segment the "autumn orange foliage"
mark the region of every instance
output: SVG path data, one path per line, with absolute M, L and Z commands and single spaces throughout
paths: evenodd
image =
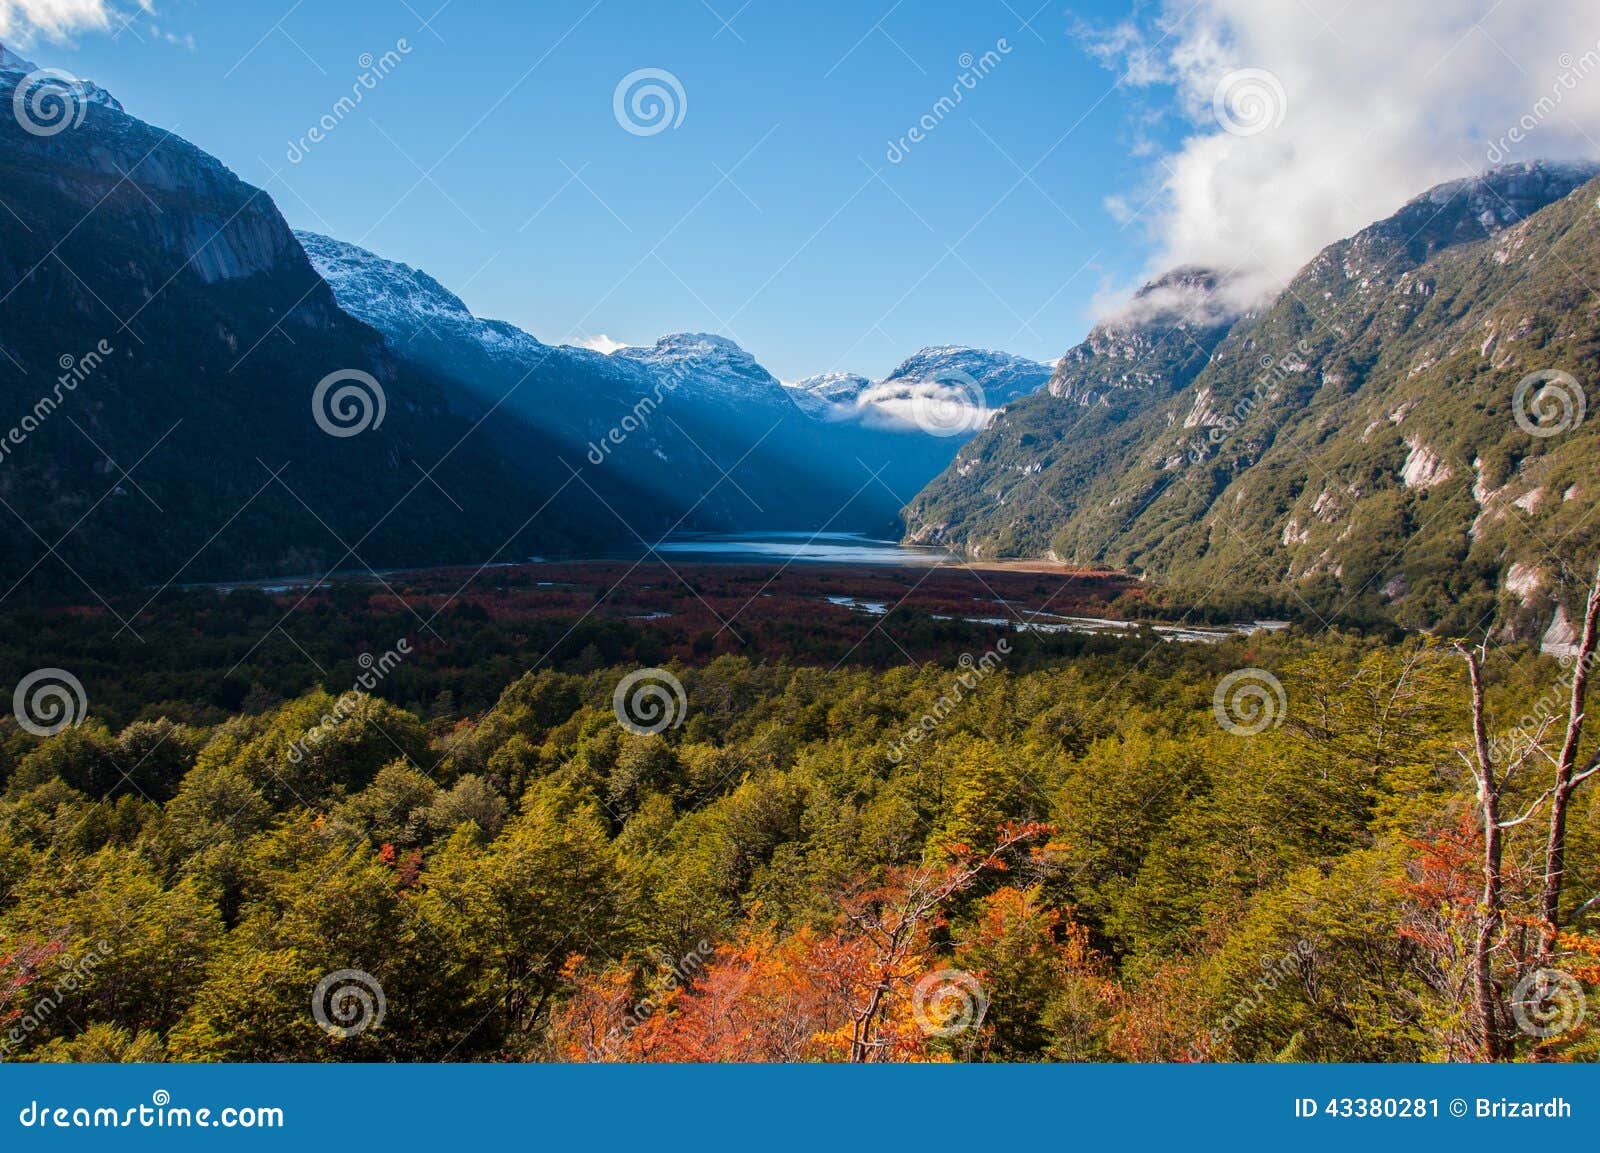
M 986 1004 L 981 973 L 956 973 L 938 964 L 938 934 L 948 926 L 947 904 L 987 873 L 1006 871 L 1008 853 L 1049 831 L 1043 825 L 1023 824 L 1002 827 L 996 846 L 984 855 L 953 845 L 942 862 L 889 870 L 880 879 L 861 883 L 839 896 L 839 914 L 830 926 L 800 928 L 786 934 L 751 920 L 736 940 L 718 945 L 690 980 L 682 980 L 678 965 L 664 965 L 648 977 L 635 965 L 613 965 L 590 971 L 580 957 L 570 960 L 565 975 L 573 992 L 552 1022 L 556 1057 L 574 1061 L 762 1062 L 829 1061 L 876 1062 L 950 1059 L 949 1037 L 969 1030 L 977 1041 Z M 1016 889 L 1002 889 L 984 902 L 977 938 L 999 938 L 1028 903 Z M 1059 948 L 1064 956 L 1083 957 L 1088 952 L 1087 937 L 1075 928 Z M 1060 923 L 1058 912 L 1040 922 L 1051 933 Z

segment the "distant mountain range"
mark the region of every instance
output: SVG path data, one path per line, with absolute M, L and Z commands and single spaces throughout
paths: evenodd
M 1002 352 L 947 346 L 925 348 L 904 362 L 887 377 L 877 382 L 853 373 L 832 373 L 811 377 L 786 386 L 797 405 L 814 418 L 827 423 L 846 423 L 887 431 L 942 435 L 973 434 L 985 427 L 997 407 L 1044 387 L 1052 374 L 1050 366 Z
M 512 325 L 474 317 L 460 299 L 426 274 L 329 238 L 291 232 L 268 196 L 186 141 L 131 117 L 103 88 L 48 84 L 21 95 L 67 117 L 61 125 L 0 116 L 0 292 L 0 425 L 16 425 L 0 459 L 0 493 L 15 524 L 0 544 L 0 577 L 92 585 L 249 578 L 365 565 L 395 567 L 639 547 L 671 529 L 825 528 L 897 533 L 901 506 L 948 461 L 960 439 L 815 422 L 748 353 L 724 338 L 684 333 L 610 355 L 544 343 Z M 0 100 L 9 111 L 36 67 L 0 48 Z M 358 427 L 329 429 L 348 415 Z
M 1511 635 L 1548 635 L 1558 649 L 1570 625 L 1570 602 L 1591 571 L 1600 528 L 1592 518 L 1600 492 L 1599 422 L 1581 419 L 1600 379 L 1600 216 L 1592 167 L 1529 163 L 1442 185 L 1360 233 L 1326 248 L 1273 300 L 1240 314 L 1230 306 L 1226 283 L 1206 270 L 1181 269 L 1146 287 L 1122 316 L 1107 321 L 1064 357 L 1047 390 L 1010 404 L 909 506 L 907 535 L 984 557 L 1035 556 L 1126 566 L 1194 590 L 1259 590 L 1322 618 L 1344 615 L 1470 630 L 1500 619 Z
M 668 526 L 686 529 L 824 528 L 897 534 L 902 505 L 947 463 L 959 443 L 977 432 L 989 415 L 980 403 L 953 438 L 937 423 L 920 428 L 910 407 L 913 384 L 925 390 L 957 389 L 964 403 L 974 380 L 988 383 L 1000 398 L 1045 385 L 1049 368 L 1003 354 L 951 348 L 924 351 L 853 409 L 883 414 L 883 420 L 835 420 L 819 411 L 804 388 L 783 386 L 745 350 L 726 338 L 705 334 L 669 334 L 651 347 L 624 347 L 607 354 L 570 346 L 546 344 L 511 324 L 474 317 L 462 301 L 427 274 L 340 241 L 302 231 L 297 237 L 343 309 L 383 334 L 393 354 L 450 382 L 462 394 L 515 422 L 500 434 L 507 451 L 516 453 L 517 427 L 526 426 L 563 444 L 572 462 L 601 466 L 668 511 Z M 906 400 L 899 415 L 893 407 L 896 391 Z

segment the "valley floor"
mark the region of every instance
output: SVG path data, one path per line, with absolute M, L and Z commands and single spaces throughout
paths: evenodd
M 0 1055 L 19 1060 L 1107 1061 L 1479 1059 L 1485 1052 L 1461 944 L 1477 934 L 1482 846 L 1461 754 L 1471 746 L 1465 666 L 1444 644 L 1228 623 L 1216 605 L 1133 626 L 1151 590 L 1121 575 L 964 566 L 551 562 L 163 592 L 100 604 L 17 607 L 0 624 L 0 672 L 20 685 L 47 674 L 58 694 L 22 693 L 0 737 Z M 1582 1012 L 1600 975 L 1594 893 L 1600 886 L 1600 793 L 1581 791 L 1570 806 L 1561 935 L 1552 954 L 1534 956 L 1543 830 L 1536 821 L 1509 830 L 1490 992 L 1500 1055 L 1592 1061 L 1596 1039 Z M 1566 673 L 1549 657 L 1496 653 L 1487 673 L 1494 748 L 1554 742 Z M 1504 812 L 1537 808 L 1549 774 L 1540 760 L 1507 786 Z

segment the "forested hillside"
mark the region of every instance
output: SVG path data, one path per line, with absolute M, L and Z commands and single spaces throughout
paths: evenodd
M 1467 947 L 1481 921 L 1480 834 L 1464 752 L 1472 744 L 1466 664 L 1443 645 L 1258 637 L 1215 647 L 1106 642 L 1065 666 L 1015 637 L 963 661 L 883 672 L 722 659 L 655 678 L 683 689 L 664 714 L 627 719 L 629 668 L 524 675 L 483 714 L 418 716 L 366 692 L 256 701 L 222 722 L 181 723 L 150 714 L 113 732 L 93 717 L 42 741 L 5 723 L 0 811 L 0 1009 L 10 1058 L 28 1060 L 927 1060 L 1436 1060 L 1484 1056 Z M 1593 788 L 1574 794 L 1555 953 L 1537 962 L 1543 818 L 1506 832 L 1505 935 L 1491 938 L 1497 1034 L 1516 1056 L 1592 1060 L 1596 1044 L 1575 999 L 1600 976 L 1592 894 L 1600 885 L 1600 811 Z M 1505 656 L 1488 666 L 1491 733 L 1504 764 L 1530 737 L 1555 750 L 1565 673 L 1551 658 Z M 1539 758 L 1508 784 L 1503 811 L 1519 813 L 1549 787 L 1552 769 Z M 1549 999 L 1528 992 L 1536 963 L 1557 983 Z M 307 1009 L 333 983 L 342 1000 Z
M 1325 249 L 1271 304 L 1234 319 L 1223 314 L 1226 284 L 1193 272 L 1101 329 L 1065 359 L 1049 394 L 1018 401 L 911 505 L 907 524 L 912 539 L 937 540 L 985 557 L 1038 555 L 1130 566 L 1172 583 L 1280 589 L 1317 614 L 1461 628 L 1498 617 L 1522 636 L 1536 636 L 1554 621 L 1558 604 L 1574 613 L 1595 534 L 1597 424 L 1582 417 L 1600 370 L 1600 325 L 1594 287 L 1600 280 L 1600 237 L 1590 170 L 1532 164 L 1441 187 L 1359 234 Z

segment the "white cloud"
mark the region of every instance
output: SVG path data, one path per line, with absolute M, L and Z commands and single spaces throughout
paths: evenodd
M 193 34 L 178 34 L 153 24 L 150 27 L 150 35 L 155 38 L 185 49 L 192 53 L 198 49 Z
M 13 41 L 26 45 L 41 37 L 47 40 L 59 42 L 76 33 L 110 31 L 121 26 L 125 18 L 106 0 L 0 0 L 0 40 Z M 146 12 L 154 12 L 152 0 L 138 0 L 138 8 Z
M 1191 120 L 1192 131 L 1150 169 L 1161 193 L 1142 216 L 1155 235 L 1158 251 L 1151 272 L 1187 263 L 1239 271 L 1240 283 L 1257 294 L 1278 287 L 1323 246 L 1382 218 L 1433 185 L 1502 163 L 1540 159 L 1600 159 L 1600 9 L 1590 0 L 1497 4 L 1492 0 L 1296 0 L 1168 0 L 1155 19 L 1079 31 L 1089 53 L 1118 72 L 1125 92 L 1140 93 L 1135 116 L 1147 118 L 1149 101 L 1165 101 Z M 1235 131 L 1225 131 L 1214 105 L 1220 82 L 1242 68 L 1266 70 L 1281 88 L 1282 108 L 1252 108 L 1243 100 L 1222 106 Z M 1143 189 L 1134 188 L 1110 204 L 1144 203 Z M 1263 114 L 1269 127 L 1252 134 L 1252 113 Z M 1278 99 L 1271 85 L 1255 91 Z
M 576 346 L 599 352 L 608 355 L 618 350 L 629 346 L 622 342 L 617 341 L 603 333 L 593 337 L 575 341 Z
M 918 381 L 896 380 L 876 384 L 862 391 L 851 405 L 833 405 L 827 419 L 852 421 L 873 429 L 896 432 L 933 432 L 937 435 L 955 435 L 975 433 L 985 428 L 995 413 L 988 408 L 980 388 L 966 382 Z

